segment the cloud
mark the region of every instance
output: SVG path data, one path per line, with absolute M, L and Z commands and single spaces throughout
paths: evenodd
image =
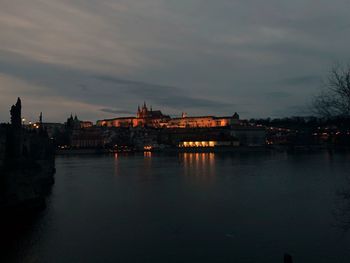
M 104 75 L 102 76 L 93 76 L 97 79 L 106 82 L 112 83 L 122 89 L 133 94 L 137 94 L 137 95 L 153 102 L 154 103 L 176 109 L 197 108 L 207 108 L 205 109 L 219 108 L 221 109 L 231 107 L 233 106 L 233 104 L 225 102 L 216 101 L 214 100 L 195 97 L 190 97 L 192 96 L 186 94 L 185 90 L 177 87 L 141 82 L 121 79 L 109 76 Z
M 279 118 L 280 117 L 300 116 L 310 116 L 312 115 L 312 111 L 308 105 L 302 105 L 298 104 L 300 105 L 295 105 L 286 107 L 282 107 L 278 110 L 274 111 L 271 115 L 271 117 Z
M 307 85 L 320 85 L 321 81 L 321 77 L 320 76 L 306 75 L 307 76 L 302 76 L 291 78 L 284 79 L 280 81 L 283 84 L 294 86 Z
M 161 92 L 167 92 L 176 93 L 176 91 L 179 91 L 179 88 L 162 85 L 142 82 L 138 81 L 128 80 L 106 75 L 101 75 L 91 77 L 104 82 L 111 83 L 123 89 L 129 90 L 131 92 L 139 92 L 146 96 L 147 97 L 152 96 L 156 96 Z
M 134 115 L 135 113 L 136 112 L 121 110 L 119 110 L 107 108 L 104 108 L 99 110 L 106 113 L 119 114 L 130 114 Z
M 284 99 L 288 98 L 293 95 L 287 92 L 281 91 L 272 91 L 270 92 L 266 92 L 265 95 L 270 98 L 275 99 Z
M 160 104 L 165 105 L 178 109 L 199 108 L 204 108 L 208 110 L 211 110 L 215 108 L 220 108 L 220 109 L 232 107 L 232 108 L 236 105 L 230 103 L 211 100 L 209 99 L 197 98 L 182 96 L 170 96 L 172 97 L 167 97 L 159 98 L 158 97 L 156 101 Z
M 136 105 L 146 100 L 166 112 L 187 111 L 191 114 L 229 114 L 233 111 L 247 112 L 254 117 L 261 114 L 268 115 L 278 111 L 282 107 L 307 104 L 308 98 L 317 90 L 319 77 L 324 76 L 334 61 L 349 61 L 348 49 L 349 35 L 345 33 L 350 23 L 348 13 L 350 2 L 342 0 L 319 0 L 316 5 L 310 1 L 299 0 L 291 1 L 265 0 L 234 1 L 222 0 L 149 0 L 145 1 L 131 0 L 90 0 L 82 1 L 60 0 L 16 0 L 0 5 L 0 71 L 6 78 L 0 85 L 8 90 L 21 85 L 21 92 L 31 100 L 38 100 L 41 95 L 94 106 L 91 119 L 104 113 L 99 109 L 121 109 L 132 112 Z M 63 113 L 66 109 L 60 108 L 56 110 Z
M 36 85 L 32 85 L 31 83 L 8 75 L 0 74 L 0 119 L 5 122 L 8 122 L 10 118 L 9 110 L 11 105 L 15 103 L 18 96 L 22 98 L 22 115 L 29 121 L 38 120 L 39 113 L 43 111 L 44 117 L 46 122 L 64 122 L 70 113 L 76 113 L 81 119 L 85 119 L 87 120 L 92 118 L 97 119 L 105 116 L 99 112 L 101 105 L 82 102 L 71 98 L 48 93 L 44 87 Z
M 202 113 L 209 113 L 213 107 L 217 110 L 225 111 L 227 108 L 230 114 L 232 104 L 210 99 L 197 97 L 182 88 L 119 78 L 115 76 L 105 75 L 91 75 L 93 72 L 75 69 L 65 65 L 56 65 L 36 60 L 11 52 L 0 51 L 0 73 L 4 74 L 14 81 L 30 84 L 18 91 L 19 96 L 25 95 L 29 92 L 37 96 L 32 99 L 38 99 L 45 96 L 65 98 L 67 100 L 75 100 L 77 109 L 81 103 L 92 105 L 105 105 L 98 110 L 95 106 L 93 109 L 101 112 L 119 114 L 127 114 L 134 113 L 135 106 L 146 100 L 150 104 L 172 113 L 177 111 L 205 109 Z M 112 107 L 118 103 L 120 110 L 114 110 Z M 101 116 L 95 112 L 91 112 L 91 116 Z M 17 61 L 22 61 L 18 66 Z M 12 85 L 8 83 L 9 88 Z

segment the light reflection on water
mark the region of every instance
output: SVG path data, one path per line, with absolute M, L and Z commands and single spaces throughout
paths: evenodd
M 142 154 L 119 153 L 111 156 L 82 156 L 57 158 L 57 168 L 56 181 L 47 208 L 25 234 L 19 234 L 11 244 L 12 248 L 8 250 L 15 262 L 283 262 L 283 254 L 287 252 L 293 255 L 296 262 L 350 262 L 350 234 L 336 227 L 337 220 L 334 216 L 334 210 L 350 206 L 345 197 L 339 208 L 339 191 L 350 192 L 349 174 L 350 166 L 350 155 L 322 152 L 317 154 L 257 153 L 238 154 L 198 153 L 161 154 L 146 152 Z M 349 220 L 349 212 L 340 214 L 342 222 Z
M 179 156 L 180 163 L 182 163 L 184 170 L 184 175 L 187 176 L 191 176 L 214 177 L 215 175 L 215 153 L 180 153 Z

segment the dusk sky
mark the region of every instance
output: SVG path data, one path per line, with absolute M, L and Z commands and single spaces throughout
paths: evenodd
M 231 115 L 237 111 L 243 118 L 260 117 L 279 117 L 308 114 L 308 106 L 312 97 L 320 88 L 322 79 L 335 62 L 350 62 L 349 44 L 350 40 L 350 0 L 295 0 L 291 1 L 271 0 L 54 0 L 0 0 L 0 122 L 9 121 L 9 109 L 19 95 L 23 100 L 23 115 L 28 119 L 34 120 L 43 110 L 45 121 L 63 121 L 72 113 L 77 113 L 81 119 L 94 121 L 100 118 L 134 115 L 138 105 L 144 101 L 167 114 L 175 116 L 185 111 L 190 115 Z

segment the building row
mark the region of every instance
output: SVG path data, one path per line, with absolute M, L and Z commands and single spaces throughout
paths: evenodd
M 164 115 L 160 110 L 153 111 L 152 106 L 149 110 L 145 102 L 141 109 L 139 105 L 136 116 L 130 117 L 125 117 L 109 119 L 99 120 L 97 122 L 97 126 L 104 127 L 142 127 L 165 128 L 207 128 L 222 127 L 226 127 L 234 125 L 239 124 L 239 116 L 236 112 L 233 116 L 222 117 L 208 116 L 188 117 L 186 113 L 183 113 L 181 118 L 172 118 L 168 115 Z
M 145 104 L 138 108 L 135 116 L 100 120 L 94 126 L 92 122 L 78 120 L 77 116 L 71 115 L 64 124 L 43 122 L 42 113 L 39 118 L 39 121 L 28 126 L 31 129 L 37 129 L 42 128 L 48 133 L 49 137 L 54 139 L 58 148 L 63 149 L 119 149 L 132 148 L 136 149 L 164 147 L 191 148 L 205 148 L 227 146 L 260 146 L 265 144 L 265 129 L 256 127 L 249 125 L 244 121 L 240 121 L 238 113 L 231 116 L 221 117 L 209 116 L 189 117 L 184 112 L 180 118 L 172 118 L 168 115 L 164 115 L 161 111 L 150 108 Z

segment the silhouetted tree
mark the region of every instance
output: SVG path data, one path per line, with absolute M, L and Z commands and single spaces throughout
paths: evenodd
M 323 117 L 333 117 L 335 116 L 350 117 L 350 65 L 345 66 L 337 65 L 332 68 L 325 83 L 325 88 L 314 98 L 313 105 L 314 112 Z

